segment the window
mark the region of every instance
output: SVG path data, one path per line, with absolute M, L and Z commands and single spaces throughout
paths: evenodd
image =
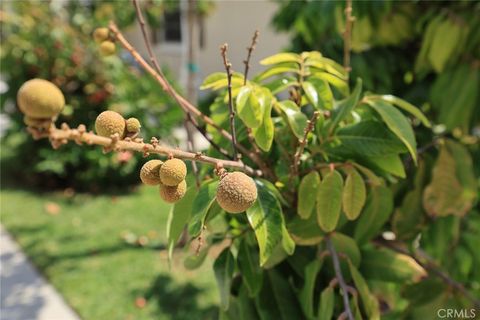
M 181 17 L 181 13 L 179 10 L 164 12 L 163 22 L 161 26 L 152 30 L 152 39 L 153 43 L 182 43 Z

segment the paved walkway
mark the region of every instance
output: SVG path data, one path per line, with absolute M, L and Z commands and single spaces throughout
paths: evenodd
M 38 272 L 27 259 L 18 246 L 2 226 L 0 226 L 0 291 L 1 301 L 0 320 L 80 320 L 63 299 L 55 290 Z

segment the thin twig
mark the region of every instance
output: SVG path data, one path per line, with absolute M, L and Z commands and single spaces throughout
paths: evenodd
M 232 83 L 231 85 L 232 72 L 231 68 L 232 66 L 227 57 L 228 44 L 225 44 L 221 46 L 220 50 L 223 61 L 224 66 L 227 74 L 227 79 L 228 83 L 227 87 L 228 93 L 228 102 L 230 117 L 230 125 L 232 140 L 233 156 L 234 160 L 238 160 L 237 147 L 237 142 L 235 126 L 235 110 L 233 105 L 232 96 Z
M 219 166 L 234 168 L 255 176 L 262 176 L 262 171 L 253 169 L 240 161 L 225 160 L 207 156 L 199 152 L 195 153 L 185 151 L 154 143 L 144 143 L 141 139 L 131 140 L 129 139 L 121 140 L 116 137 L 109 138 L 97 135 L 92 132 L 85 132 L 85 126 L 81 125 L 76 129 L 71 129 L 66 125 L 62 125 L 62 130 L 52 126 L 49 131 L 40 133 L 31 128 L 29 130 L 35 139 L 44 138 L 49 138 L 53 146 L 57 147 L 70 141 L 74 141 L 79 144 L 86 143 L 89 145 L 93 144 L 103 146 L 109 151 L 120 151 L 129 150 L 143 153 L 144 155 L 153 154 L 160 154 L 170 156 L 181 159 L 201 162 L 213 165 L 216 167 Z
M 146 71 L 157 80 L 157 82 L 161 85 L 163 90 L 173 97 L 184 110 L 199 118 L 205 123 L 213 127 L 224 137 L 228 140 L 232 141 L 232 137 L 230 133 L 222 128 L 214 122 L 211 118 L 204 114 L 197 108 L 173 89 L 168 81 L 155 71 L 125 38 L 113 21 L 110 21 L 109 28 L 117 41 L 126 49 L 145 71 Z M 266 166 L 262 159 L 258 157 L 255 153 L 240 145 L 238 145 L 238 150 L 251 159 L 260 167 Z M 265 172 L 265 175 L 271 175 L 271 172 Z
M 251 44 L 248 48 L 247 46 L 247 56 L 246 60 L 243 61 L 245 66 L 244 73 L 244 85 L 246 85 L 248 77 L 248 72 L 250 68 L 250 61 L 252 54 L 255 49 L 258 39 L 259 35 L 259 31 L 257 30 L 256 30 L 253 35 Z
M 426 254 L 426 253 L 419 249 L 412 253 L 405 249 L 406 245 L 398 242 L 396 243 L 392 241 L 380 240 L 376 240 L 374 243 L 381 246 L 386 247 L 400 253 L 408 256 L 415 260 L 419 265 L 441 279 L 443 282 L 453 289 L 461 293 L 468 299 L 478 308 L 480 308 L 480 300 L 476 298 L 459 282 L 455 280 L 438 266 L 436 264 L 433 259 Z
M 345 17 L 345 29 L 343 34 L 344 44 L 344 66 L 346 70 L 347 74 L 347 79 L 349 76 L 349 74 L 351 70 L 350 63 L 351 40 L 352 24 L 354 20 L 354 18 L 352 15 L 352 0 L 346 0 Z
M 298 168 L 300 163 L 300 159 L 308 140 L 308 135 L 314 128 L 317 120 L 320 114 L 320 112 L 319 111 L 315 111 L 312 116 L 310 120 L 307 122 L 307 126 L 304 130 L 304 134 L 303 139 L 299 141 L 299 145 L 295 154 L 294 157 L 293 161 L 291 174 L 292 178 L 297 175 L 298 175 Z
M 354 320 L 354 318 L 350 307 L 348 295 L 348 287 L 344 280 L 342 272 L 340 266 L 338 255 L 330 238 L 330 236 L 326 236 L 325 239 L 326 245 L 331 255 L 336 276 L 342 292 L 344 307 L 348 320 Z

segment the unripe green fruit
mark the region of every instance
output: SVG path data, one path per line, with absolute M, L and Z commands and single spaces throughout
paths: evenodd
M 234 172 L 230 173 L 227 173 L 221 180 L 218 187 L 216 197 L 218 203 L 222 209 L 229 213 L 239 213 L 244 211 L 253 205 L 257 198 L 257 189 L 255 183 L 252 178 L 241 172 Z
M 140 178 L 143 183 L 147 185 L 156 185 L 160 184 L 160 180 L 159 173 L 161 167 L 163 163 L 163 161 L 159 160 L 150 160 L 143 165 L 140 171 Z
M 118 134 L 120 138 L 123 138 L 125 129 L 125 121 L 123 117 L 119 113 L 112 111 L 108 110 L 103 112 L 96 118 L 95 125 L 95 129 L 98 135 L 106 137 L 110 137 L 112 135 L 116 133 Z
M 41 79 L 33 79 L 24 83 L 20 88 L 17 94 L 17 102 L 20 109 L 24 114 L 32 118 L 51 118 L 59 114 L 62 110 L 65 104 L 65 100 L 64 96 L 58 87 L 49 81 Z
M 187 173 L 187 169 L 185 164 L 182 160 L 178 159 L 169 159 L 163 164 L 160 170 L 160 177 L 161 183 L 167 186 L 176 186 L 185 179 Z
M 130 118 L 126 120 L 126 128 L 127 132 L 132 133 L 137 133 L 140 131 L 141 125 L 139 120 L 135 118 Z
M 110 29 L 102 27 L 104 28 L 98 28 L 94 30 L 93 37 L 95 41 L 95 42 L 100 43 L 108 39 L 109 37 L 109 30 Z
M 174 203 L 182 199 L 186 192 L 187 188 L 186 181 L 184 180 L 177 185 L 175 186 L 168 186 L 161 184 L 159 190 L 161 198 L 165 201 L 169 203 Z
M 115 44 L 111 41 L 103 41 L 100 45 L 100 53 L 104 56 L 109 56 L 114 54 L 116 49 Z

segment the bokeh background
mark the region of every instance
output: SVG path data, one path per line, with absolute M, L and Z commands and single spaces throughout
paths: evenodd
M 15 238 L 32 261 L 83 319 L 216 319 L 217 294 L 209 260 L 196 270 L 181 258 L 190 248 L 179 249 L 170 268 L 165 250 L 165 228 L 169 206 L 159 200 L 156 188 L 139 187 L 138 171 L 144 161 L 142 155 L 125 152 L 104 154 L 100 148 L 83 148 L 71 143 L 54 152 L 47 141 L 35 141 L 28 135 L 15 103 L 16 92 L 25 80 L 37 77 L 48 79 L 58 85 L 66 96 L 67 106 L 58 120 L 74 126 L 83 123 L 92 130 L 95 118 L 103 110 L 110 109 L 141 120 L 143 137 L 156 136 L 173 146 L 185 144 L 182 112 L 154 81 L 139 68 L 129 54 L 117 46 L 117 52 L 113 57 L 102 58 L 91 36 L 95 27 L 106 26 L 112 18 L 142 54 L 146 54 L 134 9 L 129 1 L 98 1 L 64 0 L 60 1 L 1 1 L 1 28 L 1 223 Z M 470 146 L 478 180 L 479 173 L 480 97 L 480 6 L 478 1 L 393 1 L 371 2 L 354 2 L 353 12 L 356 18 L 352 36 L 352 79 L 361 76 L 367 89 L 379 93 L 392 93 L 420 107 L 435 124 L 434 132 L 461 140 Z M 205 110 L 212 98 L 209 93 L 196 91 L 204 76 L 223 69 L 218 46 L 228 41 L 233 68 L 242 69 L 247 46 L 255 28 L 260 31 L 260 40 L 253 58 L 253 73 L 260 70 L 256 63 L 259 59 L 282 50 L 300 51 L 317 50 L 338 61 L 343 61 L 343 1 L 173 1 L 152 0 L 142 1 L 155 53 L 175 87 L 194 100 Z M 431 137 L 429 132 L 418 131 L 419 146 L 426 144 Z M 205 148 L 205 142 L 197 137 L 197 149 Z

